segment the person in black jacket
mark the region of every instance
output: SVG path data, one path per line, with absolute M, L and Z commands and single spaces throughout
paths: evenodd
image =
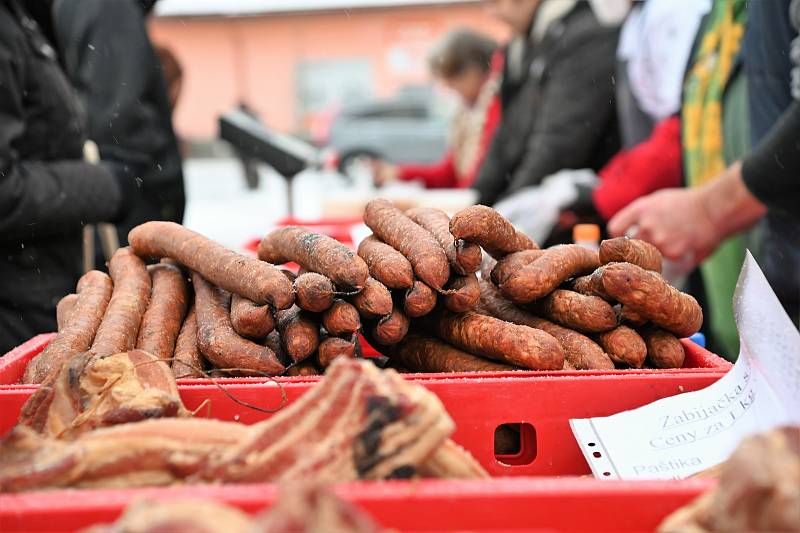
M 56 53 L 20 0 L 0 0 L 0 355 L 37 333 L 56 330 L 55 305 L 61 297 L 74 291 L 81 269 L 81 237 L 83 224 L 116 219 L 125 212 L 125 184 L 102 167 L 82 162 L 85 118 L 81 106 L 57 62 Z
M 488 8 L 514 31 L 515 35 L 507 47 L 501 89 L 502 119 L 473 188 L 479 192 L 479 203 L 492 205 L 500 199 L 527 186 L 538 185 L 545 177 L 565 168 L 590 168 L 597 170 L 618 150 L 613 78 L 619 28 L 600 24 L 588 3 L 574 0 L 487 0 Z
M 88 136 L 98 145 L 101 158 L 118 176 L 135 180 L 140 186 L 124 219 L 117 225 L 120 243 L 124 246 L 131 228 L 149 220 L 166 220 L 182 222 L 185 206 L 185 199 L 181 157 L 171 118 L 171 107 L 162 67 L 147 33 L 145 19 L 156 0 L 55 0 L 53 4 L 54 30 L 67 75 L 83 100 L 88 116 Z

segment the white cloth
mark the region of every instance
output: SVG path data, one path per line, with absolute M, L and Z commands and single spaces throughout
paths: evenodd
M 527 187 L 522 189 L 496 204 L 494 208 L 520 230 L 538 242 L 544 242 L 551 233 L 557 222 L 560 212 L 575 201 L 578 197 L 578 185 L 594 186 L 599 181 L 596 175 L 591 169 L 566 169 L 558 172 L 544 179 L 541 185 Z
M 627 72 L 631 90 L 641 109 L 657 122 L 676 113 L 680 107 L 683 80 L 691 49 L 703 15 L 710 9 L 710 0 L 647 0 L 644 5 L 634 8 L 623 26 L 617 53 L 618 58 L 627 62 Z

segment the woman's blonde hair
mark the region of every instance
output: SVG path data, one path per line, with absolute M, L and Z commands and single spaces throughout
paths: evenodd
M 447 33 L 437 44 L 429 55 L 429 65 L 432 72 L 435 76 L 446 79 L 458 76 L 473 65 L 487 72 L 490 70 L 492 57 L 497 47 L 497 43 L 491 38 L 468 28 L 457 28 Z

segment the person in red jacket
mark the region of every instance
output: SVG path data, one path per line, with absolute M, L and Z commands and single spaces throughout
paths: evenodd
M 464 104 L 453 119 L 451 144 L 444 158 L 439 162 L 427 165 L 417 164 L 395 165 L 383 161 L 375 163 L 375 184 L 379 186 L 396 181 L 422 180 L 427 188 L 465 188 L 470 186 L 474 181 L 500 119 L 500 102 L 497 94 L 502 66 L 502 54 L 497 53 L 497 45 L 493 40 L 470 29 L 457 29 L 446 35 L 430 56 L 430 68 L 435 78 L 459 95 Z

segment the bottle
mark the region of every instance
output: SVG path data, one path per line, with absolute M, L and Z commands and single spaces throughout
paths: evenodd
M 601 234 L 599 226 L 595 224 L 576 224 L 573 228 L 573 240 L 574 244 L 596 251 L 598 251 Z

